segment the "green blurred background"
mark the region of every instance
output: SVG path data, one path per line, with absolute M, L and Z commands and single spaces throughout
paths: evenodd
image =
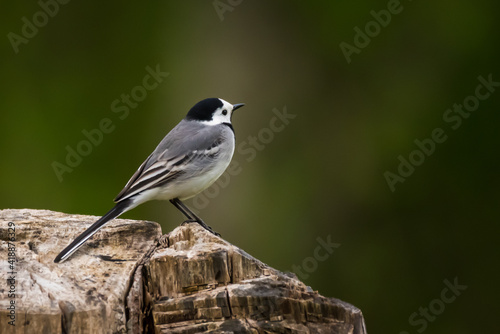
M 485 99 L 455 131 L 442 119 L 445 111 L 474 93 L 480 76 L 500 82 L 498 2 L 490 1 L 403 1 L 387 26 L 373 31 L 370 43 L 346 60 L 339 43 L 354 44 L 355 27 L 362 29 L 375 17 L 369 12 L 387 10 L 388 1 L 221 1 L 197 2 L 152 1 L 141 4 L 118 2 L 91 4 L 75 1 L 59 6 L 58 12 L 44 23 L 40 5 L 2 2 L 0 84 L 1 166 L 0 208 L 39 208 L 78 214 L 102 215 L 113 206 L 112 200 L 155 146 L 198 100 L 208 97 L 221 97 L 233 103 L 247 103 L 232 117 L 240 150 L 251 148 L 252 136 L 258 138 L 259 150 L 236 152 L 234 158 L 240 165 L 239 172 L 206 196 L 213 196 L 204 208 L 190 200 L 204 219 L 232 243 L 279 270 L 290 271 L 296 266 L 310 268 L 304 281 L 319 293 L 352 303 L 363 311 L 369 333 L 490 333 L 499 329 L 494 318 L 498 313 L 499 158 L 500 88 Z M 417 147 L 413 140 L 429 138 L 435 128 L 442 128 L 448 138 L 392 192 L 383 174 L 387 171 L 397 173 L 400 155 L 407 158 Z M 110 118 L 114 127 L 70 173 L 64 173 L 60 183 L 53 168 L 54 161 L 65 163 L 67 145 L 74 149 L 85 137 L 81 131 L 96 129 L 103 118 Z M 121 120 L 110 104 L 141 84 L 148 65 L 170 74 Z M 149 202 L 122 217 L 158 221 L 167 233 L 182 222 L 182 215 L 167 202 Z M 455 281 L 468 288 L 443 310 L 438 308 L 444 280 Z M 17 54 L 9 41 L 9 32 L 22 36 L 23 16 L 32 22 L 34 14 L 40 26 L 36 35 L 17 45 Z M 325 260 L 313 262 L 318 237 L 325 239 L 341 245 Z M 270 139 L 270 126 L 276 109 L 297 116 Z M 432 304 L 437 315 L 417 324 L 408 321 L 412 314 Z

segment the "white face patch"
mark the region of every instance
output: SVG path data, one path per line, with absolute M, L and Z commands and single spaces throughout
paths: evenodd
M 200 121 L 204 124 L 209 125 L 216 125 L 224 123 L 231 123 L 231 117 L 233 109 L 233 105 L 228 102 L 221 99 L 219 99 L 223 104 L 223 106 L 219 108 L 215 111 L 213 115 L 212 120 L 208 121 Z

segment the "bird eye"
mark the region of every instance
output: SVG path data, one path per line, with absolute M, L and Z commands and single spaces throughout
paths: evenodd
M 223 115 L 227 115 L 227 110 L 224 109 L 222 112 Z

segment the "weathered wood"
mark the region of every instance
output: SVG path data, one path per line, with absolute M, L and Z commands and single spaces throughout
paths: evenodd
M 9 325 L 8 310 L 10 299 L 4 286 L 0 286 L 0 333 L 251 333 L 344 333 L 361 334 L 366 333 L 363 317 L 360 310 L 337 299 L 323 297 L 303 284 L 292 274 L 283 273 L 271 268 L 233 245 L 209 233 L 195 223 L 180 226 L 162 237 L 159 225 L 151 222 L 118 219 L 110 222 L 67 261 L 59 264 L 53 263 L 54 256 L 74 237 L 95 221 L 97 217 L 65 214 L 43 210 L 1 210 L 0 216 L 1 264 L 0 280 L 5 283 L 9 277 L 8 248 L 8 223 L 13 222 L 16 228 L 14 245 L 18 262 L 14 264 L 16 273 L 16 327 Z
M 0 210 L 1 267 L 0 272 L 0 289 L 6 289 L 6 280 L 13 275 L 15 279 L 15 299 L 9 298 L 5 290 L 1 291 L 0 306 L 0 333 L 20 333 L 106 333 L 125 332 L 127 319 L 126 298 L 130 285 L 130 279 L 134 273 L 138 262 L 145 254 L 148 249 L 154 247 L 161 235 L 161 227 L 156 223 L 150 222 L 118 219 L 111 222 L 89 241 L 67 261 L 59 264 L 53 263 L 55 256 L 73 239 L 98 218 L 93 216 L 71 215 L 45 210 L 28 210 Z M 17 261 L 14 265 L 15 275 L 8 274 L 10 265 L 7 261 L 8 247 L 8 222 L 15 223 L 15 253 Z M 11 300 L 15 300 L 16 312 L 15 327 L 8 324 L 8 306 Z
M 149 325 L 154 327 L 156 333 L 219 333 L 224 332 L 253 333 L 365 333 L 364 321 L 360 310 L 337 299 L 323 297 L 306 286 L 293 275 L 280 272 L 268 266 L 231 244 L 207 232 L 196 224 L 190 224 L 176 229 L 165 238 L 144 267 L 145 290 L 151 303 L 149 316 Z

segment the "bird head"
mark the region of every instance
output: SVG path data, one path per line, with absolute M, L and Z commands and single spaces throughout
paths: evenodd
M 192 107 L 186 116 L 186 120 L 195 121 L 199 121 L 204 123 L 208 125 L 216 125 L 226 123 L 231 124 L 231 118 L 233 111 L 243 106 L 243 103 L 235 104 L 234 105 L 222 99 L 218 98 L 208 98 L 199 102 Z

